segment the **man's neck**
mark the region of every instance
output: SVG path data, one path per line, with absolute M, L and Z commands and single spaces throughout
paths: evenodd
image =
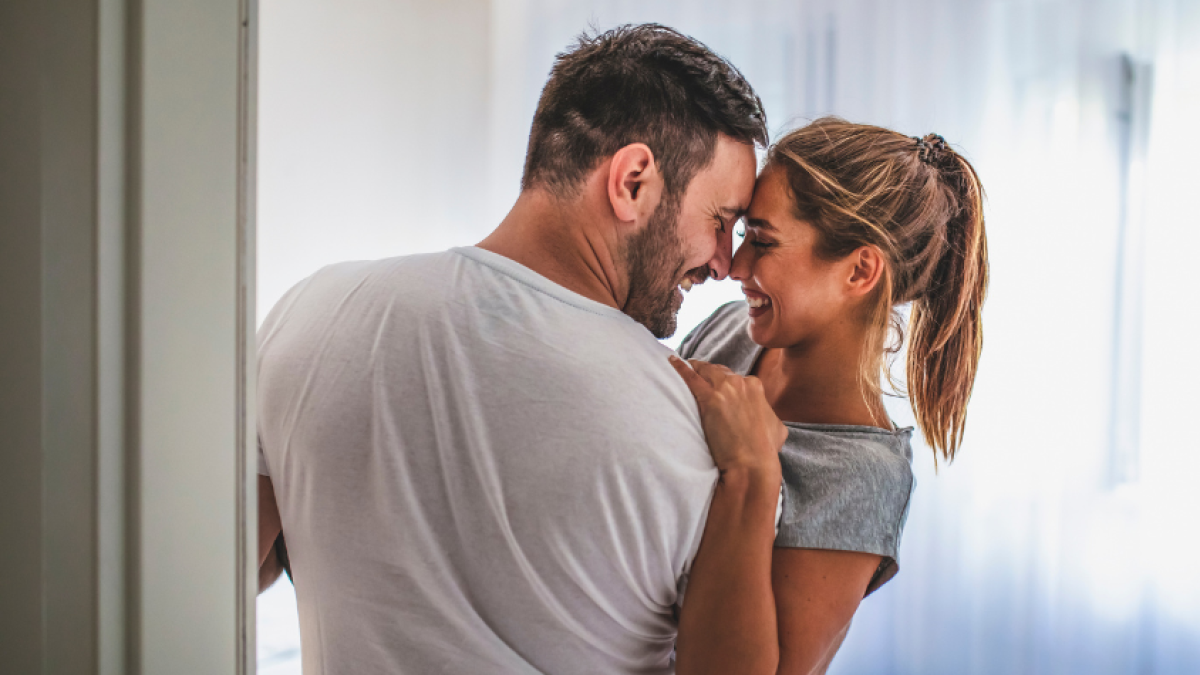
M 615 238 L 598 223 L 587 217 L 587 204 L 565 204 L 540 190 L 525 190 L 501 224 L 477 246 L 520 263 L 555 283 L 592 300 L 620 310 L 624 305 L 628 290 L 624 276 L 619 272 Z

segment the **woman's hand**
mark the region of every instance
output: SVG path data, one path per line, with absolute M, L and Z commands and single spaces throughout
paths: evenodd
M 739 376 L 726 367 L 697 360 L 686 362 L 672 355 L 670 362 L 684 380 L 698 403 L 704 432 L 715 463 L 722 474 L 731 471 L 774 479 L 777 486 L 781 472 L 778 453 L 787 437 L 787 430 L 767 401 L 759 378 Z
M 761 382 L 755 377 L 740 377 L 723 366 L 671 357 L 671 363 L 686 382 L 699 404 L 704 431 L 722 478 L 717 486 L 680 614 L 680 625 L 676 646 L 678 675 L 823 673 L 836 652 L 870 580 L 882 561 L 878 555 L 853 552 L 773 547 L 775 506 L 782 477 L 778 453 L 788 433 L 767 402 Z
M 678 675 L 775 674 L 780 661 L 776 612 L 771 579 L 775 513 L 783 477 L 778 453 L 788 433 L 768 403 L 759 379 L 739 376 L 724 367 L 695 360 L 690 365 L 674 357 L 670 360 L 697 400 L 707 441 L 721 477 L 714 489 L 703 537 L 691 568 L 686 597 L 682 602 L 676 648 Z

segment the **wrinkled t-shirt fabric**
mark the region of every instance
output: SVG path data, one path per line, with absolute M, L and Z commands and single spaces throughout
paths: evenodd
M 789 435 L 780 453 L 783 477 L 783 506 L 775 546 L 780 547 L 821 549 L 870 553 L 882 556 L 882 563 L 868 586 L 867 596 L 895 576 L 898 570 L 898 550 L 915 481 L 912 470 L 911 427 L 890 431 L 873 426 L 786 423 Z M 751 340 L 748 331 L 749 317 L 746 302 L 738 301 L 722 306 L 685 338 L 679 350 L 681 357 L 721 364 L 743 376 L 751 372 L 763 349 Z
M 273 482 L 294 575 L 305 674 L 612 673 L 671 674 L 679 588 L 699 545 L 717 474 L 706 444 L 695 400 L 667 359 L 673 352 L 622 312 L 580 296 L 508 258 L 472 246 L 445 252 L 329 266 L 293 288 L 274 308 L 259 332 L 258 415 L 261 449 L 259 471 Z

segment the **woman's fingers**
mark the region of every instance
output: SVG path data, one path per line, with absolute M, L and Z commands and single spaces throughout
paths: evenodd
M 674 355 L 670 355 L 669 361 L 676 371 L 683 379 L 691 392 L 698 402 L 712 392 L 712 388 L 710 381 L 701 375 L 690 366 L 689 363 Z M 698 363 L 694 361 L 691 363 Z
M 731 370 L 725 366 L 694 359 L 685 362 L 677 356 L 671 355 L 668 360 L 684 380 L 698 401 L 705 400 L 724 385 L 736 385 L 745 379 L 737 375 Z
M 711 385 L 715 388 L 724 382 L 728 381 L 730 377 L 738 377 L 730 369 L 725 366 L 695 359 L 687 361 L 694 371 L 706 380 Z
M 696 360 L 685 363 L 673 355 L 670 360 L 695 397 L 700 409 L 702 425 L 715 463 L 723 471 L 740 467 L 773 479 L 779 471 L 778 451 L 786 437 L 786 429 L 775 414 L 767 400 L 761 383 L 757 378 L 740 376 L 724 366 Z

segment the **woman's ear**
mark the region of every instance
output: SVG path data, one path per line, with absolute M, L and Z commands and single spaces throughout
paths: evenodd
M 662 193 L 663 182 L 651 150 L 644 143 L 635 143 L 623 147 L 614 154 L 609 163 L 607 182 L 607 192 L 614 214 L 619 221 L 632 224 L 647 219 L 657 206 Z
M 851 273 L 847 281 L 847 287 L 851 294 L 857 296 L 864 296 L 870 294 L 877 286 L 882 278 L 886 263 L 881 251 L 875 246 L 865 245 L 852 252 L 848 258 L 852 265 Z

